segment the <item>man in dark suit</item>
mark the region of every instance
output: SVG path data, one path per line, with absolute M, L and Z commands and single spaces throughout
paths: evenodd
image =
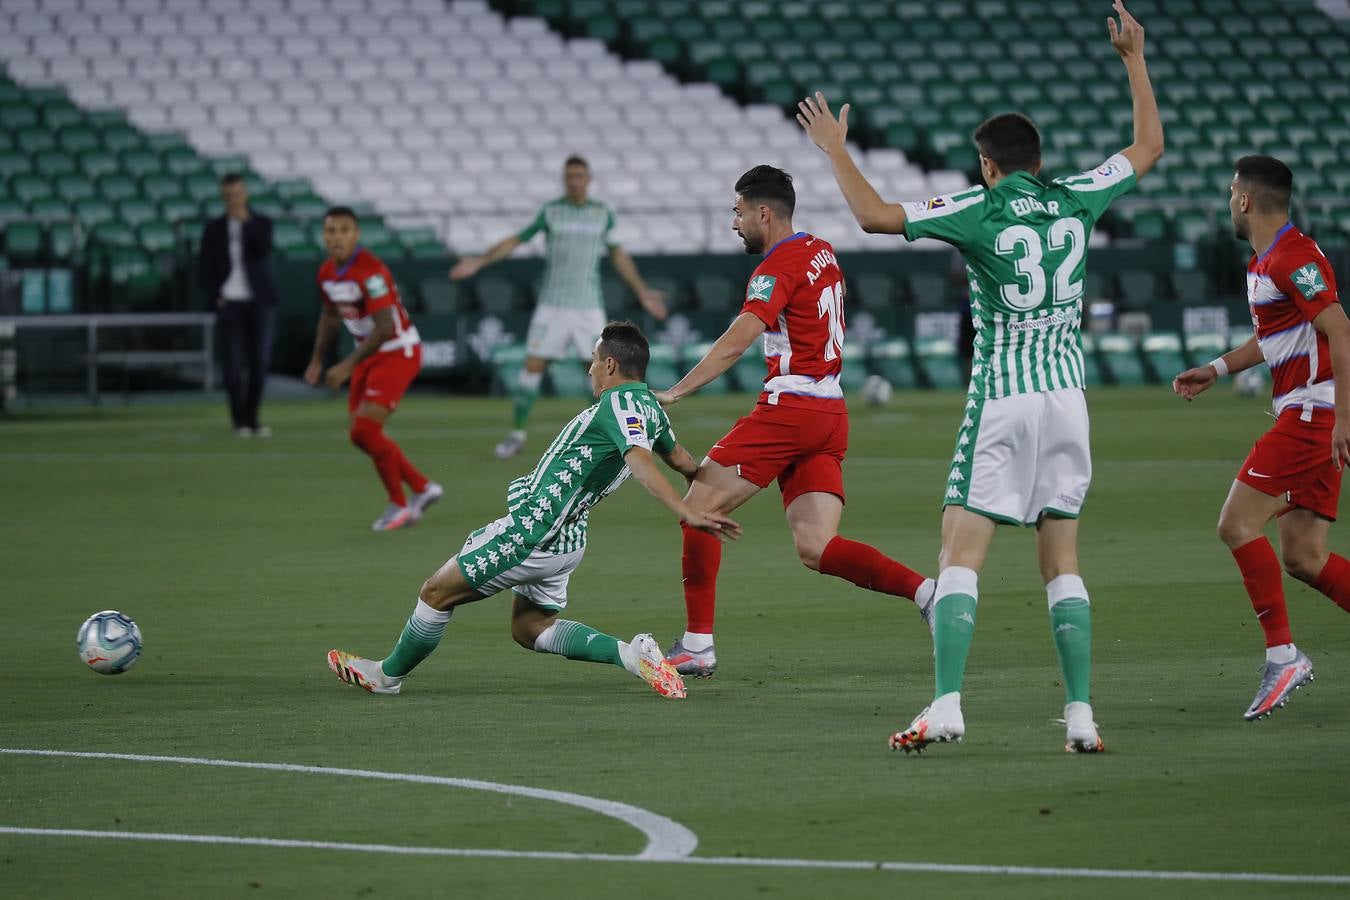
M 222 177 L 220 186 L 226 214 L 206 222 L 201 239 L 199 265 L 199 283 L 216 313 L 224 350 L 224 378 L 236 434 L 240 437 L 269 437 L 271 429 L 259 423 L 259 410 L 271 354 L 276 291 L 271 272 L 272 221 L 249 208 L 246 184 L 240 175 L 231 173 Z

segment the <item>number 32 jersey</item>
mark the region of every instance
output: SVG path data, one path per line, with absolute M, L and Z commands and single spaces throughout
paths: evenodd
M 1133 189 L 1136 179 L 1130 161 L 1117 153 L 1094 170 L 1046 183 L 1024 170 L 1004 177 L 995 188 L 973 187 L 954 194 L 903 204 L 906 216 L 905 235 L 910 241 L 929 236 L 959 248 L 967 264 L 975 336 L 970 395 L 985 398 L 1086 387 L 1080 334 L 1088 234 L 1113 199 Z
M 847 412 L 841 386 L 844 321 L 842 308 L 843 276 L 831 245 L 818 237 L 800 231 L 771 248 L 750 278 L 742 311 L 758 317 L 766 325 L 763 342 L 767 373 L 758 403 L 786 407 L 805 407 L 824 412 L 841 413 Z

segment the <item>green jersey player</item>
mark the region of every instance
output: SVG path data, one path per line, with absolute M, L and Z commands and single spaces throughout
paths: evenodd
M 663 294 L 646 286 L 632 259 L 618 244 L 614 236 L 615 212 L 606 204 L 587 196 L 592 174 L 585 159 L 573 155 L 564 164 L 564 196 L 545 203 L 527 227 L 499 241 L 481 256 L 465 257 L 451 269 L 451 280 L 468 279 L 485 267 L 508 257 L 517 247 L 542 233 L 546 240 L 545 268 L 536 309 L 532 316 L 526 340 L 527 357 L 514 389 L 513 428 L 494 451 L 501 460 L 513 457 L 524 448 L 528 416 L 539 393 L 543 375 L 550 361 L 572 358 L 588 360 L 594 335 L 603 327 L 606 320 L 600 284 L 600 257 L 607 252 L 616 270 L 650 316 L 663 321 L 667 314 Z
M 1091 752 L 1103 749 L 1090 706 L 1090 617 L 1088 595 L 1077 565 L 1077 520 L 1092 476 L 1080 335 L 1087 236 L 1112 199 L 1130 190 L 1163 154 L 1163 131 L 1143 56 L 1144 30 L 1117 0 L 1120 25 L 1108 17 L 1110 41 L 1126 65 L 1133 105 L 1134 142 L 1092 171 L 1050 181 L 1040 178 L 1040 135 L 1028 118 L 1013 112 L 988 119 L 973 133 L 985 185 L 922 202 L 886 204 L 860 173 L 846 149 L 847 103 L 836 120 L 820 94 L 801 103 L 799 121 L 830 160 L 842 193 L 864 231 L 936 238 L 959 248 L 968 266 L 976 334 L 970 387 L 945 490 L 939 577 L 934 602 L 926 617 L 933 627 L 936 686 L 933 700 L 907 729 L 891 736 L 892 748 L 916 751 L 935 741 L 962 740 L 965 728 L 959 700 L 965 663 L 975 623 L 978 575 L 998 523 L 1035 525 L 1040 567 L 1046 585 L 1052 635 L 1060 660 L 1066 691 L 1067 751 Z
M 653 453 L 692 482 L 699 465 L 677 442 L 667 416 L 644 383 L 650 346 L 637 326 L 626 322 L 607 325 L 594 345 L 590 375 L 597 403 L 578 414 L 559 434 L 531 472 L 512 481 L 507 490 L 507 514 L 469 535 L 459 552 L 423 584 L 416 605 L 394 649 L 382 660 L 364 659 L 334 648 L 328 655 L 329 667 L 344 681 L 373 693 L 398 694 L 404 677 L 436 648 L 454 609 L 510 589 L 515 593 L 511 624 L 512 637 L 526 649 L 619 666 L 648 682 L 662 697 L 685 697 L 683 679 L 665 659 L 651 634 L 640 634 L 627 643 L 579 623 L 558 618 L 567 605 L 567 581 L 585 553 L 589 510 L 632 475 L 685 524 L 728 541 L 739 536 L 739 526 L 726 516 L 692 510 L 655 466 Z

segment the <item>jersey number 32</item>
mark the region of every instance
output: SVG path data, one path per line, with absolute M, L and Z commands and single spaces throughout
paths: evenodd
M 1040 234 L 1027 225 L 1017 224 L 1003 229 L 996 237 L 995 251 L 998 255 L 1016 257 L 1013 262 L 1019 281 L 1001 286 L 1001 297 L 1006 304 L 1016 310 L 1027 311 L 1040 307 L 1046 301 L 1047 273 L 1042 264 L 1044 249 Z M 1080 219 L 1062 218 L 1052 222 L 1047 232 L 1047 242 L 1052 251 L 1068 251 L 1053 274 L 1052 304 L 1065 304 L 1082 300 L 1084 282 L 1071 280 L 1083 257 L 1086 247 L 1084 228 Z

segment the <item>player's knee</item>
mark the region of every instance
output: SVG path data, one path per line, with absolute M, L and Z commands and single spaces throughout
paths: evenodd
M 1217 535 L 1222 542 L 1232 550 L 1252 540 L 1256 536 L 1249 527 L 1229 516 L 1221 514 L 1216 529 Z
M 1318 548 L 1294 544 L 1286 547 L 1281 548 L 1282 563 L 1284 570 L 1288 575 L 1306 583 L 1313 583 L 1320 572 L 1323 554 Z
M 349 431 L 349 438 L 352 444 L 365 451 L 370 445 L 374 435 L 378 433 L 380 425 L 372 420 L 361 417 L 353 418 Z
M 510 626 L 512 639 L 521 647 L 528 650 L 534 650 L 538 636 L 545 628 L 546 624 L 522 618 L 513 618 Z
M 826 541 L 820 540 L 816 535 L 794 537 L 795 548 L 800 560 L 804 566 L 813 571 L 819 571 Z
M 447 609 L 451 598 L 450 592 L 437 584 L 434 577 L 426 580 L 419 591 L 419 597 L 421 601 L 436 609 Z

